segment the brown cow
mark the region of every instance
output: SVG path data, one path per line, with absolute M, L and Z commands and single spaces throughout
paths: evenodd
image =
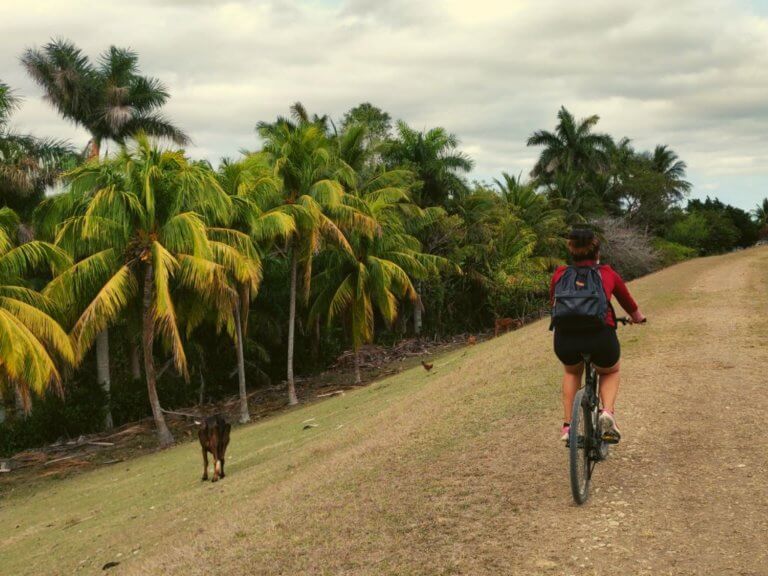
M 216 482 L 220 478 L 225 478 L 224 467 L 226 450 L 229 443 L 231 425 L 220 415 L 216 415 L 207 418 L 200 422 L 200 427 L 198 435 L 202 449 L 204 468 L 202 479 L 205 482 L 208 478 L 208 452 L 212 453 L 214 460 L 214 469 L 212 482 Z
M 494 336 L 498 336 L 501 331 L 507 332 L 511 329 L 520 327 L 523 323 L 519 320 L 517 320 L 510 318 L 498 318 L 495 320 L 494 331 Z

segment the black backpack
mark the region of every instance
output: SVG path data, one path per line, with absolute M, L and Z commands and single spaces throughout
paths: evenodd
M 550 330 L 557 328 L 570 331 L 579 331 L 596 330 L 606 325 L 605 319 L 610 306 L 603 287 L 602 277 L 598 268 L 591 266 L 568 266 L 556 283 L 554 289 L 554 303 L 552 308 Z

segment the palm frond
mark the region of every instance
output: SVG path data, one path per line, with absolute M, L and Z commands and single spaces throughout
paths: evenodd
M 86 307 L 74 325 L 72 332 L 80 359 L 93 343 L 97 335 L 109 326 L 115 323 L 137 293 L 137 283 L 133 272 L 127 265 L 123 265 L 106 281 Z
M 188 379 L 187 362 L 178 326 L 177 319 L 171 293 L 170 281 L 179 268 L 179 261 L 163 246 L 155 240 L 151 246 L 153 275 L 152 279 L 154 296 L 153 306 L 152 310 L 156 331 L 171 350 L 175 368 L 181 374 Z

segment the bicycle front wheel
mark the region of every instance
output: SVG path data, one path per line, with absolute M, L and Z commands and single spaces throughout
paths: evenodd
M 591 472 L 590 453 L 592 434 L 592 429 L 589 410 L 584 400 L 584 388 L 577 392 L 574 400 L 569 435 L 569 447 L 570 479 L 573 498 L 577 504 L 583 504 L 588 499 Z

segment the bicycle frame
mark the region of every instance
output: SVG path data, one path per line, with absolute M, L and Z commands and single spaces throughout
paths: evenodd
M 590 355 L 584 355 L 584 371 L 585 375 L 584 394 L 582 402 L 586 405 L 591 416 L 591 420 L 585 423 L 589 436 L 588 443 L 590 463 L 589 473 L 590 477 L 596 463 L 603 460 L 607 457 L 607 445 L 602 439 L 598 424 L 599 408 L 600 399 L 599 396 L 599 378 L 593 365 L 592 366 Z

